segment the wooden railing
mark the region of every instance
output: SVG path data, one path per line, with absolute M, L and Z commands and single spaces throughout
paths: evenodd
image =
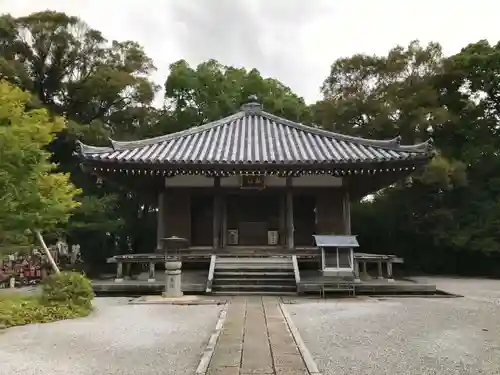
M 297 288 L 300 282 L 300 272 L 296 255 L 292 255 L 292 262 L 294 271 L 295 281 L 297 286 Z
M 211 293 L 212 289 L 213 279 L 215 270 L 216 260 L 216 255 L 212 255 L 211 257 L 210 264 L 209 272 L 208 276 L 206 289 L 206 293 Z

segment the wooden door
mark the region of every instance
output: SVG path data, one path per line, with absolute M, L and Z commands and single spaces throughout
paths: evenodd
M 238 245 L 247 246 L 263 246 L 267 245 L 268 239 L 268 230 L 279 230 L 279 195 L 260 192 L 254 192 L 228 196 L 227 205 L 228 229 L 237 229 L 239 238 Z
M 313 235 L 315 234 L 316 210 L 316 196 L 298 195 L 293 198 L 294 234 L 294 242 L 295 246 L 314 246 L 314 242 Z
M 213 230 L 214 208 L 214 197 L 211 195 L 193 195 L 191 198 L 191 246 L 213 246 Z

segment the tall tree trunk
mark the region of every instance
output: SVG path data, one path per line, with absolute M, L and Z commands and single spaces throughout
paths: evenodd
M 42 235 L 39 229 L 34 231 L 36 235 L 36 236 L 40 243 L 44 251 L 44 252 L 48 259 L 51 266 L 55 273 L 60 273 L 60 271 L 49 250 L 45 243 Z

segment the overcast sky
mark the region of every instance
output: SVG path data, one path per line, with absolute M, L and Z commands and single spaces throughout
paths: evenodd
M 167 76 L 169 64 L 181 58 L 193 65 L 213 57 L 224 64 L 258 69 L 264 76 L 276 77 L 310 103 L 320 98 L 319 88 L 328 74 L 331 63 L 337 58 L 358 53 L 383 54 L 397 44 L 405 45 L 415 38 L 423 42 L 436 41 L 442 44 L 446 54 L 456 53 L 468 43 L 483 39 L 496 43 L 500 38 L 498 19 L 500 12 L 500 2 L 492 0 L 323 0 L 60 0 L 0 0 L 0 13 L 10 13 L 19 16 L 46 9 L 58 10 L 80 17 L 92 27 L 102 31 L 108 39 L 139 41 L 153 59 L 158 69 L 153 78 L 162 86 Z

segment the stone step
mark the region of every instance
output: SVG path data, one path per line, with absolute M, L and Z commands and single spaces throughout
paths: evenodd
M 214 278 L 213 285 L 217 286 L 220 285 L 229 285 L 233 284 L 242 285 L 279 285 L 277 286 L 283 285 L 287 286 L 289 285 L 296 286 L 295 278 L 252 278 L 248 279 L 240 278 Z
M 255 268 L 262 267 L 293 267 L 293 263 L 289 260 L 281 261 L 261 261 L 255 260 L 241 261 L 237 259 L 232 259 L 229 261 L 225 261 L 217 258 L 216 262 L 216 266 L 229 267 L 257 267 Z
M 215 263 L 215 270 L 249 270 L 249 271 L 253 270 L 257 271 L 262 270 L 274 270 L 278 271 L 283 270 L 293 270 L 293 265 L 284 264 L 276 265 L 278 264 L 268 265 L 262 265 L 254 264 L 256 265 L 244 264 L 221 264 Z
M 229 296 L 252 295 L 259 296 L 294 296 L 298 294 L 295 292 L 272 291 L 214 291 L 212 292 L 214 295 Z
M 246 257 L 217 257 L 214 271 L 213 290 L 214 294 L 241 295 L 264 295 L 268 294 L 275 295 L 279 295 L 288 294 L 295 295 L 297 290 L 294 274 L 292 259 L 291 257 L 266 257 L 260 258 Z
M 248 278 L 253 277 L 251 278 L 266 277 L 294 277 L 294 273 L 293 270 L 287 271 L 289 270 L 281 270 L 277 271 L 273 270 L 264 270 L 266 271 L 258 270 L 245 271 L 233 270 L 217 270 L 216 268 L 214 273 L 215 277 L 234 278 Z
M 227 259 L 217 257 L 217 262 L 223 264 L 243 263 L 254 264 L 285 264 L 292 263 L 291 259 L 273 259 L 257 258 L 253 259 L 251 258 L 247 259 L 235 258 L 225 258 Z
M 288 292 L 296 291 L 296 285 L 276 285 L 268 284 L 270 285 L 259 284 L 261 285 L 252 284 L 245 285 L 237 284 L 232 284 L 222 284 L 214 285 L 214 291 L 245 291 L 290 291 Z
M 216 261 L 223 263 L 231 263 L 237 261 L 237 262 L 262 263 L 274 263 L 287 262 L 291 262 L 291 256 L 279 257 L 269 257 L 271 256 L 263 257 L 232 257 L 218 256 Z

